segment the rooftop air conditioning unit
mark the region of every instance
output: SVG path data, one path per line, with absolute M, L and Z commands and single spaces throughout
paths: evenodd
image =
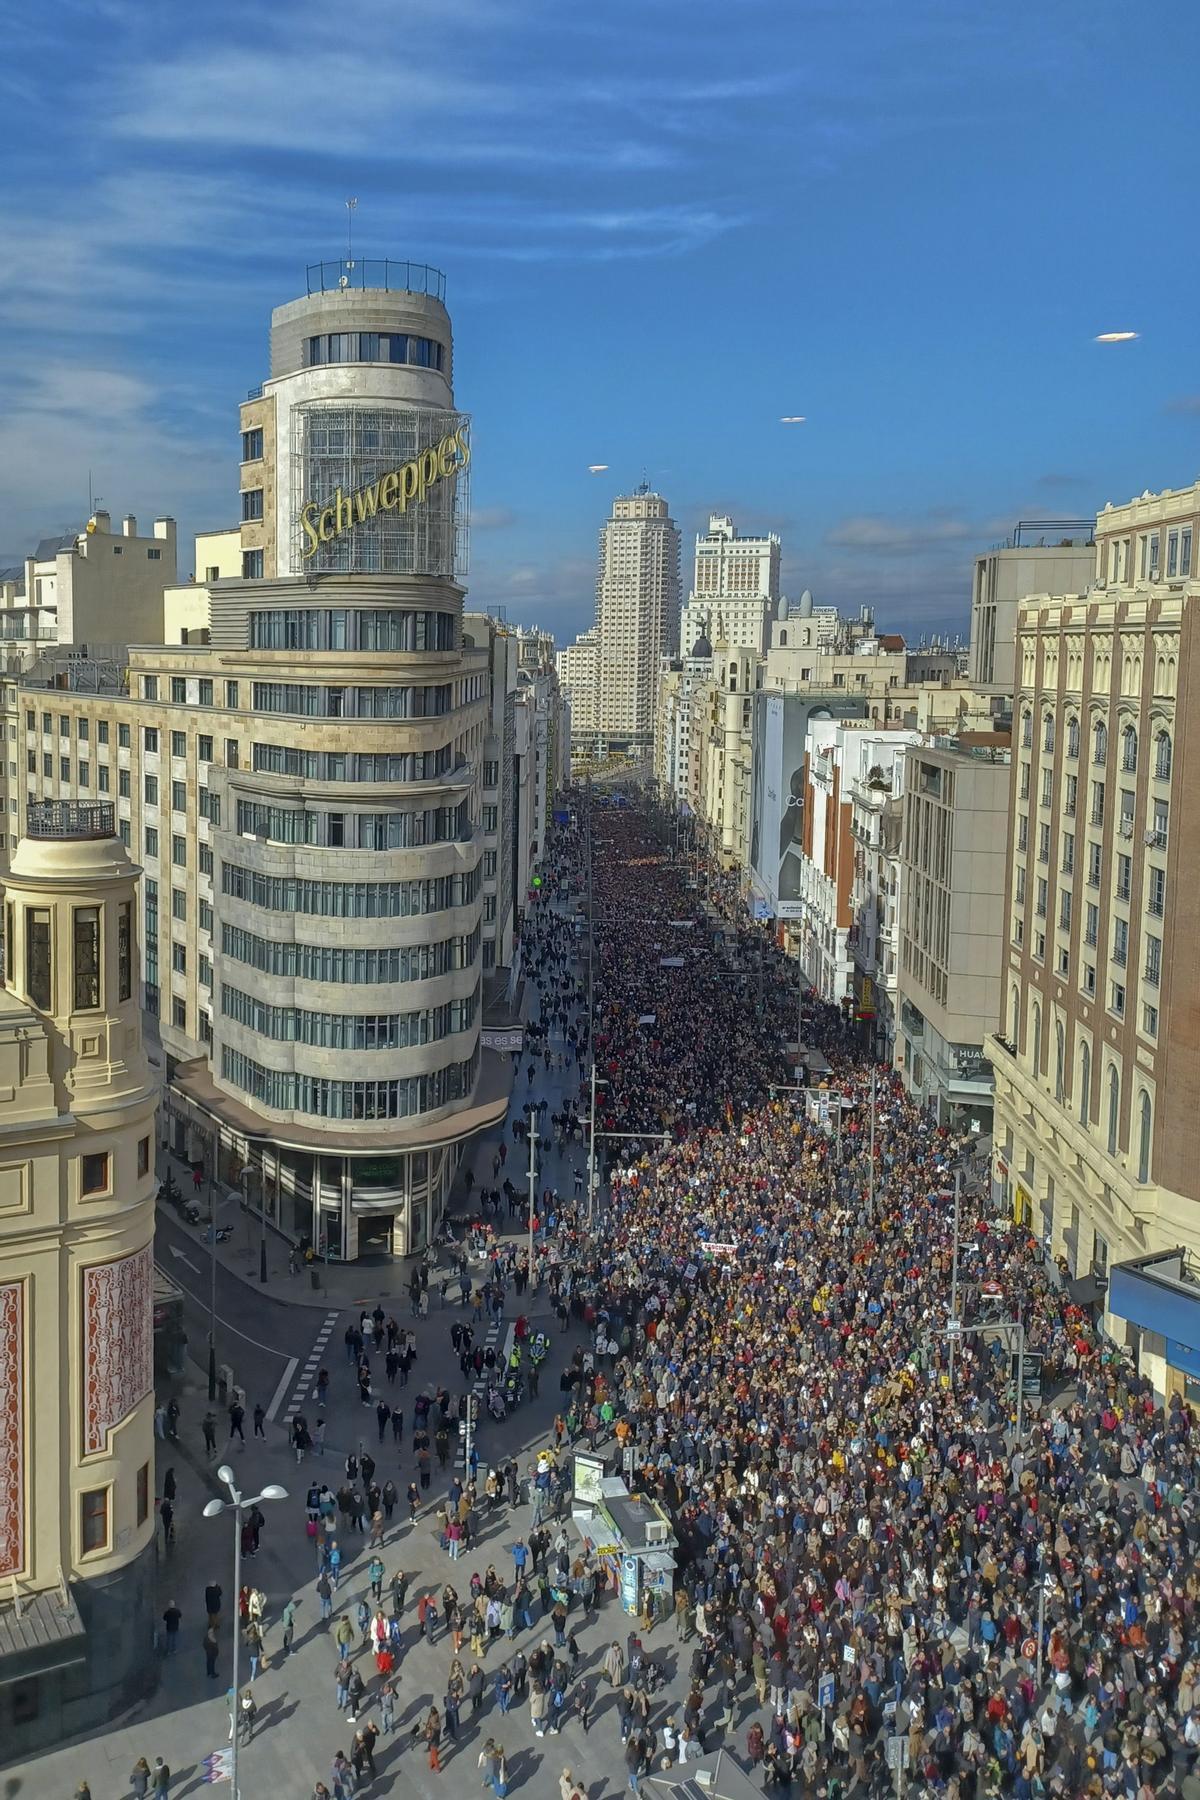
M 1119 825 L 1119 835 L 1126 840 L 1132 838 L 1134 829 L 1132 821 L 1122 819 Z
M 666 1522 L 658 1519 L 653 1519 L 646 1524 L 645 1531 L 645 1541 L 647 1545 L 657 1545 L 664 1544 L 669 1538 L 669 1527 Z

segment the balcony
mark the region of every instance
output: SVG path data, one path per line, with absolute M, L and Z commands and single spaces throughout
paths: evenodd
M 115 836 L 115 809 L 112 802 L 56 800 L 40 800 L 27 803 L 25 836 L 34 839 L 65 841 L 109 838 Z

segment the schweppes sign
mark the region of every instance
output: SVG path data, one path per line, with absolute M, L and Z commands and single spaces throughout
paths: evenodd
M 469 426 L 463 425 L 401 466 L 382 475 L 372 483 L 345 495 L 339 487 L 331 501 L 324 505 L 310 500 L 301 510 L 299 520 L 304 539 L 303 558 L 313 557 L 321 544 L 331 542 L 377 514 L 390 511 L 406 512 L 410 505 L 421 505 L 432 487 L 468 468 L 470 460 Z

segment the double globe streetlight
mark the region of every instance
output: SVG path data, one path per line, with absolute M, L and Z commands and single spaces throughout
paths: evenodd
M 287 1498 L 287 1490 L 278 1484 L 268 1483 L 258 1495 L 247 1498 L 237 1489 L 233 1469 L 226 1463 L 217 1470 L 218 1478 L 228 1491 L 229 1499 L 213 1498 L 203 1507 L 203 1516 L 210 1519 L 232 1512 L 235 1522 L 234 1559 L 233 1631 L 230 1782 L 232 1800 L 240 1800 L 238 1782 L 238 1756 L 240 1727 L 239 1662 L 240 1632 L 239 1599 L 241 1589 L 242 1533 L 244 1515 L 263 1501 L 279 1501 Z

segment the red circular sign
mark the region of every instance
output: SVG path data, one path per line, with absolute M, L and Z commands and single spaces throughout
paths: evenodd
M 1024 1640 L 1022 1644 L 1022 1655 L 1028 1660 L 1033 1661 L 1036 1656 L 1036 1640 L 1031 1637 Z

